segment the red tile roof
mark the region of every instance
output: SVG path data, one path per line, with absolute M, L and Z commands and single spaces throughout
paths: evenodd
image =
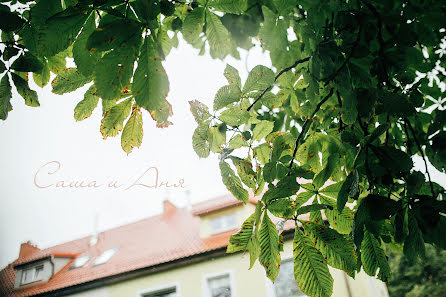
M 152 217 L 99 233 L 97 244 L 90 246 L 91 236 L 82 238 L 45 249 L 30 248 L 26 246 L 27 252 L 5 268 L 0 271 L 0 296 L 23 297 L 39 294 L 86 283 L 140 269 L 154 266 L 213 251 L 226 247 L 230 236 L 237 230 L 232 230 L 205 238 L 199 238 L 199 219 L 196 215 L 240 204 L 233 196 L 224 196 L 219 198 L 200 203 L 193 207 L 192 212 L 177 208 L 169 202 L 164 202 L 165 210 L 164 214 Z M 87 253 L 93 256 L 83 267 L 68 269 L 73 264 L 75 257 L 48 281 L 14 289 L 14 283 L 15 275 L 14 266 L 47 257 L 55 257 L 59 255 L 78 255 Z M 100 255 L 103 251 L 116 247 L 120 248 L 109 261 L 103 264 L 95 266 L 92 263 L 94 258 Z M 250 199 L 250 203 L 256 203 L 256 199 Z
M 227 195 L 204 201 L 193 206 L 192 214 L 200 216 L 206 214 L 229 207 L 243 204 L 243 202 L 234 198 L 235 197 L 227 193 Z M 248 202 L 256 205 L 258 201 L 255 197 L 249 197 Z

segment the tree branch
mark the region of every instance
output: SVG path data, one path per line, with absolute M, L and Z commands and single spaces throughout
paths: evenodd
M 294 68 L 298 65 L 302 63 L 306 62 L 312 57 L 308 57 L 303 59 L 298 60 L 292 65 L 281 70 L 275 77 L 274 82 L 276 82 L 279 77 L 284 73 Z M 262 91 L 262 92 L 247 109 L 247 111 L 250 111 L 255 104 L 270 90 L 271 90 L 273 86 L 270 86 Z
M 311 115 L 305 121 L 303 125 L 300 133 L 296 139 L 293 153 L 292 158 L 289 165 L 289 170 L 288 175 L 290 175 L 293 163 L 297 152 L 299 141 L 305 136 L 308 124 L 319 110 L 320 110 L 321 106 L 333 95 L 334 90 L 335 89 L 331 88 L 329 93 L 318 103 L 315 109 Z
M 341 66 L 331 75 L 325 79 L 322 79 L 327 82 L 328 82 L 334 79 L 346 65 L 349 61 L 351 59 L 356 47 L 358 46 L 360 39 L 362 28 L 362 27 L 360 24 L 356 39 L 353 44 L 351 48 L 351 50 L 349 54 L 346 58 Z
M 422 157 L 425 165 L 425 169 L 429 180 L 430 187 L 433 197 L 434 199 L 435 197 L 435 193 L 429 170 L 428 171 L 428 166 L 425 155 L 422 149 L 421 145 L 418 140 L 416 136 L 415 131 L 410 122 L 406 117 L 405 119 L 405 123 L 407 123 L 407 125 L 413 136 L 413 138 Z M 409 135 L 406 136 L 409 138 Z

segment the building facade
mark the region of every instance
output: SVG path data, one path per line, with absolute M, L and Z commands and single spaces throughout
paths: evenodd
M 164 210 L 162 214 L 133 223 L 42 250 L 28 243 L 22 244 L 18 259 L 0 271 L 0 296 L 10 297 L 39 296 L 102 297 L 292 297 L 305 296 L 296 285 L 293 275 L 292 248 L 292 229 L 285 226 L 285 243 L 279 275 L 274 284 L 266 277 L 264 269 L 258 262 L 249 270 L 249 255 L 240 253 L 232 254 L 225 253 L 229 238 L 249 215 L 254 211 L 256 200 L 252 199 L 244 205 L 231 196 L 224 196 L 197 204 L 190 210 L 177 208 L 169 201 L 164 201 Z M 353 281 L 342 271 L 330 269 L 334 280 L 333 297 L 388 297 L 385 284 L 360 272 Z

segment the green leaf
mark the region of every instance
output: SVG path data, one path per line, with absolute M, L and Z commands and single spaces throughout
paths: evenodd
M 220 131 L 220 127 L 214 126 L 209 129 L 209 136 L 211 139 L 211 148 L 210 148 L 212 152 L 222 152 L 223 148 L 224 148 L 224 144 L 226 144 L 226 128 L 224 131 Z
M 390 268 L 388 263 L 384 252 L 379 241 L 364 227 L 364 237 L 361 244 L 361 259 L 364 269 L 367 274 L 374 277 L 379 269 L 378 278 L 385 282 L 387 282 L 390 278 Z
M 248 145 L 247 141 L 245 139 L 241 134 L 237 134 L 230 140 L 229 144 L 229 148 L 236 149 L 242 147 L 247 147 Z
M 326 261 L 320 252 L 315 248 L 313 246 L 310 241 L 302 232 L 299 228 L 295 228 L 295 235 L 293 241 L 294 272 L 294 276 L 298 286 L 304 294 L 314 297 L 328 297 L 332 295 L 333 289 L 333 279 L 328 269 Z
M 8 10 L 0 9 L 0 30 L 2 31 L 9 32 L 16 31 L 21 28 L 24 23 L 24 21 L 15 13 Z
M 325 210 L 325 214 L 327 219 L 332 227 L 337 231 L 342 234 L 349 234 L 352 230 L 354 215 L 353 211 L 347 207 L 346 207 L 339 213 L 336 207 L 336 201 L 320 194 L 321 202 L 322 203 L 329 205 L 333 207 L 333 210 L 327 209 Z
M 426 154 L 429 160 L 435 168 L 441 172 L 446 172 L 446 150 L 444 149 L 446 144 L 446 133 L 445 131 L 441 131 L 433 137 L 432 138 L 432 145 L 427 145 L 426 150 Z
M 316 247 L 327 260 L 327 264 L 335 268 L 343 270 L 354 276 L 356 267 L 356 255 L 352 241 L 346 235 L 342 235 L 325 225 L 320 225 L 309 223 L 304 225 L 305 233 L 312 242 L 314 247 Z
M 83 75 L 75 68 L 66 68 L 66 69 L 59 71 L 58 74 L 52 82 L 52 92 L 60 95 L 74 91 L 91 81 L 91 78 L 88 78 Z
M 238 86 L 234 85 L 228 85 L 220 88 L 217 92 L 215 96 L 213 107 L 214 111 L 216 111 L 232 103 L 240 101 L 241 96 L 241 92 Z
M 208 2 L 208 5 L 214 8 L 219 11 L 227 13 L 240 14 L 247 10 L 248 6 L 248 0 L 213 0 Z
M 10 110 L 11 111 L 12 110 L 12 106 L 10 103 L 10 99 L 12 98 L 11 87 L 9 80 L 9 78 L 7 74 L 5 74 L 2 78 L 0 82 L 0 119 L 5 121 L 7 117 Z
M 94 71 L 95 66 L 100 58 L 99 52 L 90 52 L 87 48 L 87 41 L 89 37 L 94 31 L 96 28 L 95 19 L 95 15 L 94 13 L 89 16 L 83 27 L 81 32 L 74 42 L 72 51 L 74 60 L 78 69 L 84 76 L 88 77 L 92 75 Z
M 235 234 L 231 235 L 227 248 L 226 252 L 229 253 L 233 253 L 246 250 L 249 243 L 254 233 L 255 214 L 253 214 L 248 218 L 246 219 L 242 225 L 240 230 Z
M 188 43 L 193 44 L 199 40 L 200 36 L 203 31 L 203 27 L 205 16 L 205 11 L 203 7 L 198 7 L 193 9 L 191 13 L 187 15 L 183 23 L 182 29 L 182 33 L 183 37 Z
M 293 217 L 294 213 L 293 202 L 289 199 L 276 199 L 267 205 L 267 209 L 275 216 L 281 218 L 285 218 L 290 219 Z
M 316 200 L 314 200 L 312 205 L 308 205 L 300 207 L 297 211 L 296 214 L 298 216 L 305 213 L 312 212 L 319 212 L 320 214 L 320 210 L 327 209 L 327 208 L 330 209 L 330 206 L 329 206 L 325 204 L 318 204 Z
M 250 255 L 250 264 L 249 268 L 250 270 L 253 266 L 256 260 L 259 258 L 260 254 L 260 243 L 259 239 L 258 232 L 255 232 L 255 233 L 250 239 L 247 246 L 248 251 Z
M 253 131 L 252 139 L 255 141 L 255 140 L 259 141 L 266 137 L 269 133 L 271 133 L 274 127 L 274 123 L 269 121 L 263 120 L 258 124 L 256 125 Z
M 239 126 L 245 123 L 249 120 L 250 116 L 248 111 L 246 109 L 242 108 L 239 106 L 235 106 L 225 110 L 220 114 L 219 119 L 227 124 L 231 126 Z
M 224 75 L 230 85 L 234 85 L 238 86 L 239 89 L 241 89 L 241 81 L 238 70 L 231 66 L 228 63 L 224 71 Z
M 341 213 L 349 197 L 354 197 L 359 193 L 358 180 L 358 174 L 356 170 L 353 170 L 347 177 L 341 188 L 337 197 L 337 208 L 339 212 L 340 213 Z
M 37 86 L 38 85 L 39 87 L 43 87 L 47 85 L 50 79 L 50 69 L 48 63 L 44 63 L 43 66 L 42 70 L 38 73 L 33 72 L 33 79 Z
M 260 264 L 265 268 L 267 277 L 274 282 L 278 274 L 281 261 L 280 253 L 279 248 L 279 235 L 276 227 L 269 217 L 265 211 L 259 233 L 260 245 L 260 251 L 261 249 L 259 260 Z
M 275 163 L 271 162 L 270 162 L 266 164 L 265 165 L 263 169 L 263 176 L 265 181 L 271 183 L 274 181 L 277 175 L 277 168 Z
M 110 136 L 115 137 L 123 128 L 123 123 L 125 119 L 129 116 L 131 110 L 132 104 L 132 97 L 125 100 L 114 106 L 108 111 L 106 113 L 104 117 L 101 122 L 100 131 L 104 139 Z
M 26 53 L 22 55 L 13 62 L 10 68 L 17 71 L 24 72 L 36 72 L 36 73 L 40 72 L 43 68 L 43 63 L 36 57 L 27 51 Z
M 86 92 L 84 95 L 84 99 L 77 104 L 74 110 L 74 117 L 76 121 L 81 121 L 91 116 L 92 113 L 98 104 L 99 98 L 96 94 L 96 89 L 94 85 L 92 85 Z
M 52 57 L 48 57 L 48 66 L 50 69 L 50 71 L 56 74 L 60 71 L 61 71 L 67 68 L 66 66 L 66 62 L 65 57 L 66 59 L 67 53 L 65 52 L 61 52 Z
M 295 195 L 298 190 L 299 190 L 300 186 L 296 181 L 296 177 L 290 176 L 286 176 L 280 180 L 277 184 L 276 186 L 270 185 L 271 186 L 265 194 L 263 195 L 262 199 L 267 205 L 272 201 L 276 199 L 285 198 Z M 265 173 L 265 168 L 264 170 L 264 175 Z
M 258 146 L 253 149 L 254 156 L 259 160 L 261 164 L 265 164 L 269 161 L 271 149 L 267 143 L 264 143 Z
M 86 44 L 86 48 L 91 51 L 105 51 L 118 48 L 130 40 L 135 39 L 135 35 L 140 34 L 140 25 L 136 22 L 132 20 L 119 18 L 113 21 L 109 22 L 104 25 L 99 27 L 94 31 L 90 35 L 87 40 Z
M 143 134 L 143 124 L 142 115 L 140 109 L 135 106 L 134 105 L 132 113 L 124 128 L 123 132 L 121 136 L 121 146 L 127 154 L 131 153 L 134 147 L 138 147 L 139 148 L 142 142 Z
M 11 73 L 11 76 L 18 93 L 24 98 L 25 102 L 25 104 L 32 107 L 36 107 L 40 106 L 40 105 L 36 91 L 30 89 L 28 83 L 28 82 L 18 75 L 14 73 Z
M 408 260 L 412 263 L 416 260 L 418 256 L 425 259 L 425 246 L 423 236 L 419 227 L 415 216 L 412 211 L 408 211 L 408 225 L 409 233 L 404 243 L 404 253 Z
M 236 175 L 229 165 L 229 164 L 223 161 L 219 163 L 219 165 L 223 183 L 226 187 L 234 196 L 234 197 L 243 202 L 247 204 L 249 196 L 248 191 L 244 189 L 242 184 L 240 180 Z
M 63 11 L 62 10 L 61 2 L 49 0 L 41 0 L 36 3 L 36 5 L 31 8 L 31 30 L 37 48 L 36 51 L 41 56 L 50 57 L 68 48 L 72 43 L 78 34 L 89 14 L 78 10 L 79 8 L 71 7 Z
M 262 91 L 267 88 L 271 86 L 274 82 L 274 72 L 267 67 L 261 65 L 257 65 L 249 72 L 248 77 L 243 88 L 243 93 L 246 94 L 252 91 Z
M 209 44 L 210 52 L 211 57 L 215 59 L 222 59 L 230 53 L 231 47 L 231 41 L 229 33 L 227 29 L 223 25 L 219 17 L 210 11 L 206 11 L 206 36 Z
M 193 114 L 195 121 L 199 124 L 208 119 L 212 116 L 211 115 L 207 106 L 197 100 L 192 100 L 194 101 L 189 101 L 190 109 L 192 114 Z
M 136 103 L 150 112 L 151 116 L 157 123 L 157 127 L 166 127 L 172 124 L 168 119 L 173 113 L 171 106 L 166 99 L 169 91 L 169 82 L 157 50 L 157 46 L 150 36 L 145 39 L 138 62 L 138 66 L 133 79 L 132 90 L 135 96 Z
M 94 82 L 97 88 L 99 97 L 105 100 L 111 100 L 120 98 L 121 95 L 126 92 L 130 86 L 130 79 L 133 73 L 134 64 L 139 46 L 141 37 L 139 36 L 134 39 L 124 44 L 119 48 L 113 50 L 105 54 L 95 67 L 94 72 Z M 134 81 L 139 80 L 135 72 Z
M 254 190 L 255 190 L 256 186 L 255 178 L 256 174 L 253 170 L 251 161 L 248 159 L 243 159 L 236 157 L 230 156 L 230 158 L 233 162 L 236 167 L 237 171 L 237 173 L 243 183 L 244 184 Z
M 339 156 L 336 154 L 331 154 L 328 158 L 325 167 L 314 177 L 313 182 L 316 188 L 317 189 L 321 188 L 330 177 L 335 169 L 338 165 L 339 161 Z
M 210 144 L 209 137 L 209 121 L 202 121 L 195 130 L 193 134 L 192 141 L 193 148 L 197 155 L 201 158 L 206 158 L 209 156 L 211 143 Z

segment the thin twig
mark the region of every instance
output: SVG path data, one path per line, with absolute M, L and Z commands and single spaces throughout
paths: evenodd
M 357 122 L 358 120 L 359 125 L 363 131 L 364 135 L 365 136 L 369 135 L 368 129 L 364 126 L 358 114 L 357 118 Z
M 320 110 L 321 106 L 333 95 L 334 90 L 335 89 L 331 88 L 329 93 L 318 103 L 315 109 L 311 115 L 305 121 L 303 125 L 300 133 L 296 139 L 293 153 L 292 158 L 289 165 L 289 170 L 288 175 L 290 175 L 293 163 L 297 152 L 299 141 L 305 136 L 308 124 L 319 110 Z
M 298 60 L 292 65 L 281 70 L 275 77 L 274 82 L 276 82 L 279 77 L 284 73 L 294 68 L 298 65 L 302 63 L 306 62 L 312 57 L 308 57 L 303 59 Z M 270 90 L 271 90 L 273 86 L 269 86 L 269 87 L 263 90 L 262 92 L 247 109 L 247 111 L 250 111 L 255 104 Z
M 356 47 L 358 46 L 360 39 L 362 28 L 362 26 L 359 26 L 357 37 L 352 46 L 349 54 L 346 58 L 341 66 L 331 75 L 325 79 L 322 79 L 327 82 L 328 82 L 334 79 L 348 63 L 352 57 Z
M 433 197 L 434 199 L 435 197 L 435 193 L 429 170 L 428 171 L 428 166 L 425 155 L 422 149 L 421 145 L 418 140 L 416 136 L 415 131 L 412 126 L 410 122 L 406 117 L 405 119 L 405 123 L 407 123 L 407 125 L 413 136 L 413 138 L 422 157 L 425 165 L 425 169 L 428 176 L 430 187 Z M 409 135 L 406 136 L 409 138 Z

